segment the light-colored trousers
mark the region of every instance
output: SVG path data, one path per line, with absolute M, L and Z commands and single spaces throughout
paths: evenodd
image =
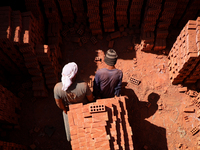
M 69 141 L 70 143 L 71 139 L 70 130 L 68 119 L 68 115 L 63 111 L 63 116 L 65 129 L 66 133 L 67 141 Z

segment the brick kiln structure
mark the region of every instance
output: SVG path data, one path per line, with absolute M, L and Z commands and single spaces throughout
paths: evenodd
M 179 35 L 170 52 L 168 57 L 169 59 L 169 63 L 170 79 L 172 83 L 172 84 L 187 83 L 195 83 L 199 78 L 200 80 L 200 64 L 199 62 L 200 58 L 199 54 L 200 46 L 200 17 L 198 17 L 196 21 L 194 20 L 189 20 L 188 22 L 182 30 Z
M 126 108 L 125 97 L 116 97 L 114 98 L 100 99 L 95 102 L 84 105 L 82 103 L 78 104 L 69 105 L 68 117 L 69 119 L 70 131 L 72 142 L 71 140 L 72 150 L 81 149 L 83 150 L 88 149 L 92 150 L 113 149 L 130 149 L 130 150 L 134 149 L 133 147 L 132 134 L 132 130 L 129 124 L 128 120 L 128 116 Z
M 24 74 L 28 73 L 32 76 L 34 96 L 39 97 L 44 97 L 48 95 L 47 90 L 53 88 L 53 86 L 58 80 L 61 69 L 58 59 L 61 58 L 60 46 L 62 43 L 62 37 L 67 38 L 68 31 L 75 36 L 70 41 L 77 43 L 81 46 L 90 40 L 93 44 L 97 44 L 97 39 L 103 39 L 102 32 L 110 32 L 106 40 L 109 41 L 108 48 L 113 48 L 114 44 L 114 40 L 113 39 L 135 33 L 138 35 L 140 33 L 141 40 L 144 41 L 143 51 L 159 51 L 165 49 L 167 44 L 167 38 L 174 37 L 176 29 L 184 26 L 187 21 L 196 17 L 198 13 L 200 2 L 199 0 L 144 0 L 108 0 L 85 0 L 87 1 L 79 0 L 25 0 L 25 4 L 27 12 L 14 11 L 8 6 L 0 8 L 1 29 L 0 42 L 1 65 L 9 72 L 16 74 Z M 172 83 L 181 82 L 188 76 L 187 82 L 191 83 L 196 81 L 187 75 L 189 73 L 183 74 L 179 72 L 181 77 L 177 77 L 177 70 L 175 69 L 176 74 L 173 71 Z M 190 76 L 197 76 L 197 70 L 194 70 Z M 134 31 L 127 30 L 127 27 Z M 76 37 L 77 32 L 80 37 Z

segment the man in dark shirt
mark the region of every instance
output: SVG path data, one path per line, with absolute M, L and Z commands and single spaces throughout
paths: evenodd
M 109 49 L 106 54 L 104 60 L 105 64 L 106 62 L 106 67 L 101 69 L 97 70 L 94 80 L 93 93 L 96 99 L 101 98 L 110 98 L 116 96 L 120 96 L 121 91 L 121 87 L 123 74 L 121 70 L 115 68 L 115 66 L 117 59 L 118 56 L 114 49 Z

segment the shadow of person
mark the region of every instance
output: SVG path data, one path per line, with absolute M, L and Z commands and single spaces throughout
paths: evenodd
M 149 94 L 148 97 L 148 102 L 140 101 L 139 101 L 137 96 L 133 90 L 125 87 L 128 83 L 124 82 L 122 84 L 122 91 L 121 89 L 122 96 L 126 96 L 126 106 L 128 113 L 129 122 L 132 129 L 133 135 L 132 140 L 133 138 L 133 145 L 135 150 L 146 150 L 144 149 L 153 150 L 168 150 L 167 144 L 166 133 L 166 129 L 155 125 L 144 119 L 151 117 L 149 116 L 153 116 L 158 109 L 158 107 L 157 103 L 160 97 L 158 94 L 154 93 Z

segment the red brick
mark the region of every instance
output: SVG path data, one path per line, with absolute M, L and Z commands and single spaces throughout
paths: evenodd
M 186 107 L 185 109 L 184 107 L 184 112 L 187 113 L 194 113 L 195 111 L 195 109 L 190 107 Z
M 115 39 L 116 38 L 121 37 L 121 35 L 120 31 L 115 32 L 110 34 L 111 39 Z
M 71 110 L 75 109 L 79 109 L 83 107 L 83 104 L 81 103 L 77 103 L 79 104 L 73 104 L 69 105 L 69 109 Z

